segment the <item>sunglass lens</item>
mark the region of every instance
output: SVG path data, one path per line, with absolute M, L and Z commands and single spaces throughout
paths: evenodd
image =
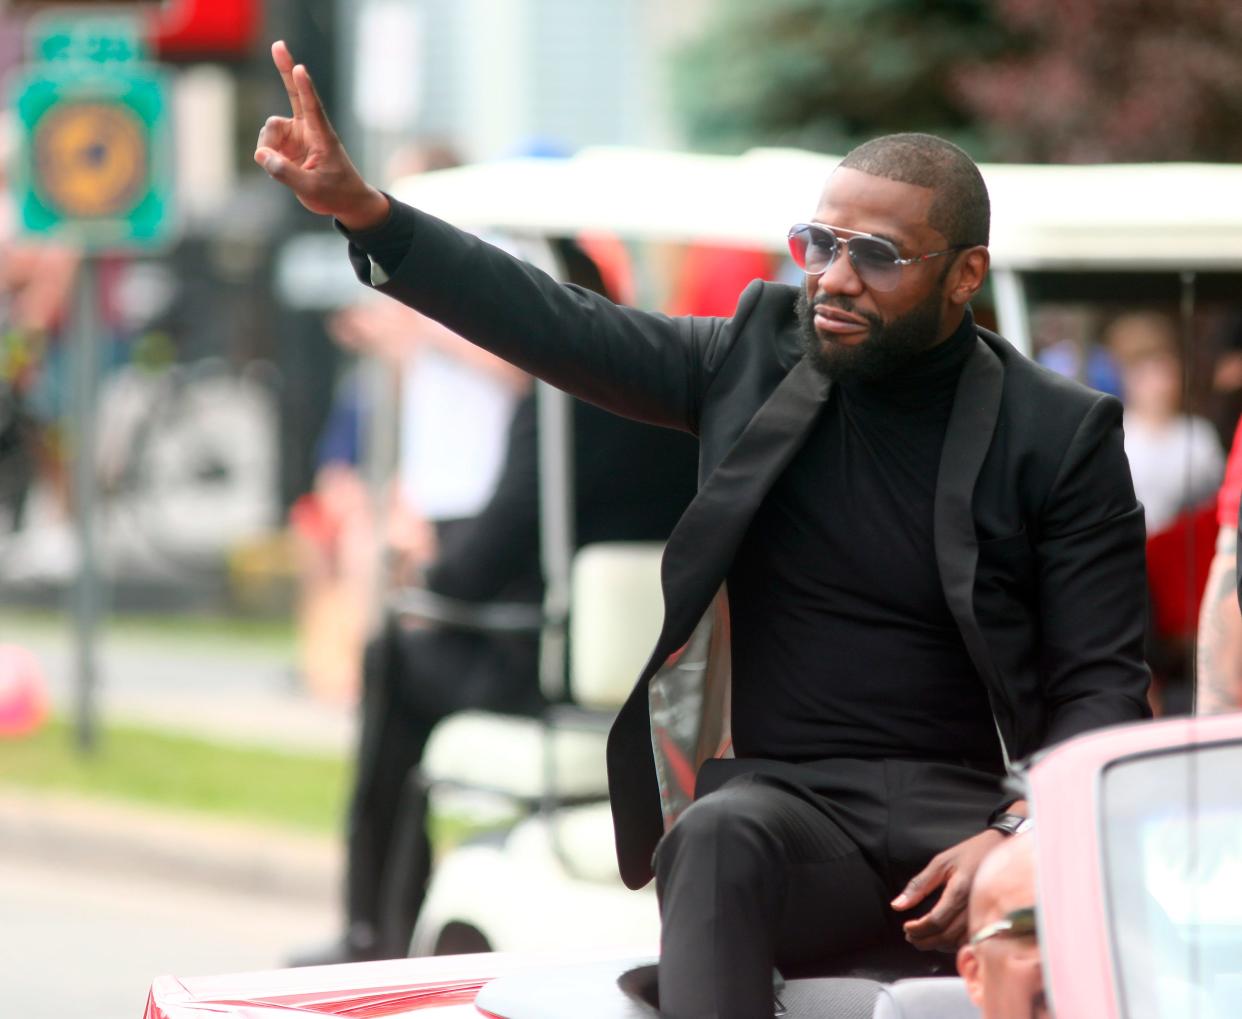
M 900 280 L 899 254 L 895 248 L 884 240 L 874 238 L 858 237 L 850 240 L 848 247 L 851 262 L 859 276 L 867 286 L 874 290 L 885 291 L 895 288 Z
M 791 230 L 789 237 L 791 254 L 796 264 L 807 274 L 819 274 L 826 270 L 835 257 L 838 249 L 837 237 L 828 229 L 813 224 L 800 224 Z
M 789 231 L 788 238 L 788 244 L 791 257 L 798 268 L 807 271 L 807 252 L 809 239 L 806 226 L 796 226 Z
M 1037 934 L 1037 921 L 1034 909 L 1021 909 L 1008 914 L 1011 922 L 1010 934 L 1015 937 L 1029 937 Z

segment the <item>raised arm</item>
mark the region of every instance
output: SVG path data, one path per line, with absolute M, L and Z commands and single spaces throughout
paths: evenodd
M 363 180 L 332 128 L 305 67 L 294 62 L 284 43 L 276 42 L 271 53 L 287 90 L 293 116 L 268 118 L 260 134 L 255 159 L 271 177 L 288 187 L 309 211 L 335 217 L 350 238 L 350 254 L 361 281 L 423 313 L 520 369 L 616 414 L 696 433 L 702 394 L 730 348 L 737 329 L 757 303 L 761 288 L 753 285 L 734 319 L 675 319 L 619 307 L 596 294 L 573 286 L 562 286 L 541 271 L 441 221 L 393 201 Z
M 382 222 L 388 215 L 389 203 L 385 195 L 362 178 L 331 125 L 305 66 L 295 63 L 285 43 L 278 40 L 271 48 L 273 60 L 285 86 L 291 107 L 292 117 L 269 116 L 260 132 L 254 159 L 272 178 L 288 187 L 307 209 L 317 214 L 333 216 L 349 230 L 365 230 Z

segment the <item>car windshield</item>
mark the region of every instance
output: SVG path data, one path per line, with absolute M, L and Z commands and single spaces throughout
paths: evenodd
M 1195 747 L 1119 762 L 1105 772 L 1102 799 L 1108 908 L 1124 1016 L 1128 1019 L 1225 1019 L 1242 1015 L 1242 797 L 1239 793 L 1242 770 L 1242 743 Z

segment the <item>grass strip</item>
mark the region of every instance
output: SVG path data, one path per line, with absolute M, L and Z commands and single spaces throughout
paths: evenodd
M 98 750 L 91 755 L 77 752 L 72 728 L 64 719 L 53 719 L 36 733 L 23 738 L 0 740 L 0 784 L 30 790 L 42 789 L 90 797 L 109 797 L 140 805 L 190 811 L 315 833 L 340 833 L 350 766 L 343 760 L 324 755 L 230 746 L 133 725 L 105 724 L 101 730 Z
M 166 614 L 127 613 L 107 615 L 103 620 L 102 631 L 105 638 L 175 643 L 190 641 L 213 642 L 223 640 L 235 645 L 260 648 L 292 654 L 296 648 L 296 631 L 291 619 L 232 615 L 205 615 L 200 613 Z M 66 636 L 72 634 L 73 620 L 62 610 L 10 607 L 0 607 L 0 634 L 26 634 Z

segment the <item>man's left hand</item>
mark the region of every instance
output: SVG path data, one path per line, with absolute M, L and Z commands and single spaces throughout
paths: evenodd
M 891 904 L 894 910 L 905 911 L 914 907 L 938 888 L 943 888 L 939 901 L 926 915 L 903 923 L 907 941 L 920 950 L 954 951 L 964 942 L 967 931 L 967 906 L 971 883 L 984 856 L 1005 838 L 999 831 L 986 830 L 937 854 L 923 870 L 912 878 Z

